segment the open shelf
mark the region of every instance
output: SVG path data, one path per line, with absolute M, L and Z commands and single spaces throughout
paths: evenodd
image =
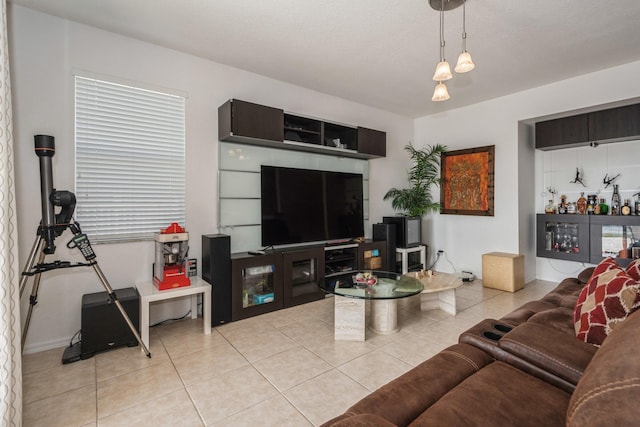
M 289 114 L 284 114 L 284 140 L 314 144 L 318 145 L 322 145 L 322 122 L 318 120 L 308 118 Z

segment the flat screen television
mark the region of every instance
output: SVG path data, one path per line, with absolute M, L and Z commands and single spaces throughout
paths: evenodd
M 261 237 L 263 246 L 269 246 L 326 241 L 339 241 L 364 236 L 363 201 L 363 178 L 362 174 L 270 166 L 262 165 L 261 170 Z
M 400 248 L 406 248 L 415 247 L 421 245 L 422 234 L 421 231 L 422 217 L 396 216 L 393 217 L 383 217 L 383 223 L 392 224 L 396 225 L 396 246 Z

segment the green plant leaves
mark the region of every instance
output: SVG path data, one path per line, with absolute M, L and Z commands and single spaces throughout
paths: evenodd
M 440 208 L 439 202 L 434 202 L 431 193 L 431 187 L 440 185 L 440 154 L 447 150 L 446 146 L 438 144 L 420 149 L 415 148 L 411 143 L 404 147 L 408 151 L 413 164 L 408 172 L 408 179 L 412 187 L 405 189 L 390 188 L 382 199 L 386 200 L 391 199 L 393 210 L 400 211 L 409 216 L 422 216 L 429 212 L 437 212 Z

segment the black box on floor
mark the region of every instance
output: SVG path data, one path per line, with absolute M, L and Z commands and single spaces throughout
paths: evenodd
M 81 359 L 91 358 L 95 353 L 126 345 L 131 347 L 138 345 L 137 339 L 128 326 L 117 306 L 110 299 L 106 291 L 96 293 L 86 294 L 82 297 L 81 320 L 81 329 L 82 333 L 81 344 Z M 139 315 L 140 299 L 137 289 L 132 287 L 114 290 L 116 297 L 120 302 L 138 332 L 139 332 Z

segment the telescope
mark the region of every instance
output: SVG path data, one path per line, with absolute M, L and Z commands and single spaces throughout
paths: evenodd
M 55 137 L 47 135 L 34 135 L 35 149 L 35 153 L 38 157 L 40 162 L 40 175 L 42 218 L 38 232 L 44 240 L 45 244 L 43 250 L 44 254 L 54 254 L 56 249 L 54 241 L 56 237 L 61 235 L 68 226 L 72 218 L 75 209 L 76 199 L 74 194 L 69 191 L 57 191 L 53 188 L 52 167 L 52 159 L 55 154 Z M 60 213 L 55 214 L 55 206 L 61 207 Z
M 113 302 L 144 352 L 150 358 L 151 354 L 141 338 L 135 326 L 125 311 L 97 262 L 95 253 L 86 234 L 82 233 L 80 225 L 72 219 L 76 203 L 75 194 L 69 191 L 58 191 L 53 188 L 52 165 L 52 159 L 55 154 L 55 137 L 47 135 L 34 135 L 35 153 L 39 157 L 41 196 L 42 218 L 38 227 L 36 238 L 23 271 L 19 289 L 21 297 L 26 287 L 28 278 L 34 276 L 33 286 L 29 299 L 29 307 L 26 317 L 22 335 L 22 346 L 24 346 L 34 306 L 38 303 L 38 292 L 40 284 L 41 274 L 54 269 L 76 267 L 92 267 L 107 292 L 110 302 Z M 56 249 L 55 238 L 61 235 L 68 228 L 74 235 L 66 246 L 70 249 L 77 249 L 85 259 L 85 263 L 72 264 L 66 261 L 57 261 L 45 263 L 45 256 L 54 254 Z M 67 363 L 81 359 L 78 345 L 72 345 L 66 349 L 63 358 L 63 363 Z M 55 213 L 56 207 L 60 208 L 59 213 Z

